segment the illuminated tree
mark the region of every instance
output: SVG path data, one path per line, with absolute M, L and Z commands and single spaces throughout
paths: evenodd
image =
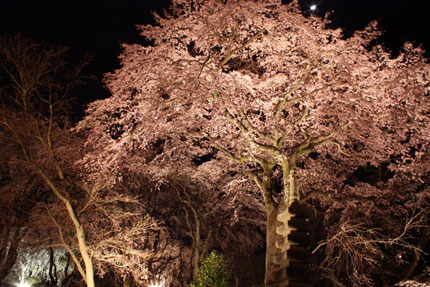
M 398 57 L 394 58 L 380 46 L 370 46 L 380 33 L 372 22 L 366 30 L 345 39 L 340 30 L 326 29 L 327 21 L 312 16 L 307 18 L 300 14 L 296 0 L 287 6 L 278 1 L 185 1 L 175 0 L 165 17 L 156 16 L 157 25 L 140 27 L 149 45 L 125 45 L 121 58 L 123 67 L 105 78 L 113 97 L 94 102 L 88 109 L 88 116 L 77 128 L 88 135 L 87 144 L 88 152 L 80 164 L 90 178 L 96 179 L 102 174 L 112 174 L 109 179 L 112 186 L 127 180 L 138 185 L 137 175 L 143 174 L 160 185 L 167 181 L 172 170 L 217 188 L 243 204 L 257 208 L 263 200 L 266 217 L 266 286 L 294 286 L 294 280 L 303 281 L 307 278 L 294 278 L 290 270 L 300 267 L 289 258 L 301 250 L 306 258 L 309 252 L 300 248 L 301 239 L 291 239 L 307 235 L 295 233 L 293 226 L 300 225 L 303 201 L 314 196 L 329 196 L 347 202 L 355 196 L 380 195 L 385 189 L 363 184 L 349 184 L 348 180 L 354 171 L 366 166 L 385 167 L 393 173 L 391 182 L 406 180 L 417 182 L 428 176 L 428 168 L 424 168 L 429 157 L 429 85 L 430 69 L 420 49 L 407 43 Z M 254 197 L 256 185 L 261 193 Z M 247 179 L 252 179 L 256 184 L 252 187 Z M 311 271 L 304 265 L 304 272 Z
M 0 37 L 1 99 L 0 137 L 2 160 L 2 183 L 0 187 L 2 198 L 2 205 L 10 204 L 9 208 L 1 209 L 6 213 L 2 223 L 1 251 L 9 260 L 2 269 L 6 275 L 14 263 L 19 247 L 23 250 L 21 262 L 26 262 L 27 254 L 44 254 L 32 252 L 34 248 L 58 249 L 67 250 L 76 271 L 81 275 L 87 286 L 94 286 L 94 273 L 102 277 L 107 273 L 114 273 L 119 279 L 132 277 L 136 283 L 143 284 L 152 279 L 146 263 L 150 260 L 169 260 L 169 255 L 160 251 L 157 255 L 152 251 L 159 236 L 168 244 L 176 245 L 166 240 L 165 230 L 156 219 L 152 218 L 138 201 L 127 189 L 119 187 L 113 189 L 105 184 L 106 174 L 95 181 L 86 180 L 75 164 L 81 157 L 83 142 L 79 135 L 73 134 L 69 122 L 70 101 L 69 96 L 70 89 L 82 80 L 81 71 L 85 63 L 71 70 L 66 63 L 66 49 L 48 44 L 37 43 L 17 35 Z
M 67 131 L 59 126 L 68 123 L 61 119 L 64 100 L 70 89 L 80 78 L 81 65 L 75 70 L 66 68 L 65 57 L 66 49 L 47 45 L 37 44 L 17 34 L 9 37 L 5 36 L 0 39 L 0 61 L 3 80 L 1 94 L 2 98 L 1 119 L 0 123 L 2 136 L 16 149 L 16 163 L 24 163 L 21 168 L 29 170 L 38 176 L 43 184 L 47 186 L 62 203 L 75 229 L 75 234 L 84 264 L 84 268 L 79 268 L 81 265 L 73 252 L 69 250 L 76 265 L 88 286 L 94 286 L 93 269 L 92 261 L 88 252 L 88 247 L 85 237 L 85 232 L 69 196 L 70 183 L 65 177 L 68 165 L 65 164 L 71 155 L 75 157 L 76 153 L 64 151 L 65 143 L 74 138 L 66 136 Z

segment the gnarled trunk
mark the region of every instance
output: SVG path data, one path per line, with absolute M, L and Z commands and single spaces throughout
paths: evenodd
M 267 233 L 266 238 L 267 242 L 266 257 L 266 268 L 265 287 L 309 287 L 314 286 L 314 282 L 318 280 L 318 275 L 312 266 L 315 262 L 312 252 L 312 248 L 314 244 L 314 238 L 313 227 L 310 223 L 308 210 L 296 200 L 291 205 L 282 209 L 278 207 L 267 215 Z
M 267 216 L 266 245 L 266 264 L 265 287 L 282 287 L 280 286 L 288 287 L 288 281 L 286 275 L 286 269 L 288 262 L 287 253 L 282 248 L 278 248 L 277 243 L 283 241 L 285 238 L 280 235 L 275 230 L 282 225 L 280 223 L 277 219 L 277 208 L 268 213 Z
M 261 181 L 256 181 L 264 194 L 267 217 L 266 244 L 266 264 L 265 287 L 311 287 L 318 278 L 318 274 L 313 269 L 314 257 L 312 253 L 312 248 L 314 244 L 314 236 L 313 227 L 310 222 L 310 214 L 306 207 L 299 203 L 299 197 L 295 171 L 288 168 L 284 168 L 284 195 L 280 203 L 276 204 L 272 198 L 272 188 L 269 180 L 272 167 L 268 167 Z M 283 167 L 288 167 L 286 163 Z

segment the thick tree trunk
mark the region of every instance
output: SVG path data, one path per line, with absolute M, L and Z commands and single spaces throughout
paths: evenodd
M 289 240 L 276 232 L 277 228 L 281 226 L 280 222 L 277 219 L 278 211 L 275 209 L 267 215 L 266 245 L 266 264 L 265 287 L 288 287 L 288 281 L 286 275 L 286 268 L 288 264 L 287 252 L 281 246 L 277 246 L 279 242 L 287 241 Z
M 284 196 L 279 205 L 274 203 L 268 191 L 271 190 L 270 183 L 267 181 L 268 177 L 264 178 L 262 182 L 265 189 L 265 197 L 267 217 L 266 244 L 266 264 L 265 287 L 312 287 L 318 278 L 318 274 L 311 267 L 314 257 L 310 250 L 313 246 L 313 226 L 310 225 L 309 218 L 309 213 L 306 207 L 299 203 L 298 185 L 296 179 L 295 171 L 288 168 L 292 166 L 284 163 Z
M 75 256 L 71 248 L 66 248 L 73 260 L 78 270 L 82 276 L 85 282 L 87 287 L 95 287 L 94 278 L 94 269 L 93 264 L 86 241 L 85 236 L 85 232 L 83 226 L 80 222 L 78 216 L 73 207 L 69 199 L 64 196 L 49 177 L 45 173 L 40 167 L 36 165 L 36 169 L 45 181 L 45 182 L 53 192 L 63 203 L 72 222 L 75 229 L 75 235 L 78 242 L 78 248 L 81 256 L 84 263 L 84 269 Z M 60 228 L 59 233 L 61 239 L 62 237 L 62 232 Z M 60 174 L 60 178 L 63 179 L 61 172 Z
M 265 287 L 310 287 L 314 286 L 314 282 L 318 280 L 318 273 L 311 267 L 314 262 L 314 257 L 312 253 L 312 247 L 314 246 L 313 227 L 310 223 L 308 210 L 296 200 L 291 205 L 285 208 L 279 207 L 272 212 L 268 214 L 267 225 L 267 233 L 266 238 L 267 242 L 266 257 L 266 268 Z

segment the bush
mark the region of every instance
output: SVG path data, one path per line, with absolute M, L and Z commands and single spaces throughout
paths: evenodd
M 229 269 L 228 265 L 223 255 L 213 250 L 206 258 L 199 270 L 198 275 L 194 283 L 190 283 L 189 287 L 230 287 L 235 285 L 234 282 L 233 276 Z

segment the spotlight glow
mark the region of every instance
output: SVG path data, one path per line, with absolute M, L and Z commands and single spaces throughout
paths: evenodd
M 15 286 L 20 287 L 31 287 L 31 284 L 30 284 L 26 282 L 22 281 Z
M 315 11 L 317 7 L 317 5 L 313 4 L 315 5 L 311 5 L 310 8 L 311 11 Z
M 162 287 L 163 286 L 163 282 L 162 281 L 160 282 L 156 283 L 158 282 L 151 282 L 149 286 L 147 287 Z

